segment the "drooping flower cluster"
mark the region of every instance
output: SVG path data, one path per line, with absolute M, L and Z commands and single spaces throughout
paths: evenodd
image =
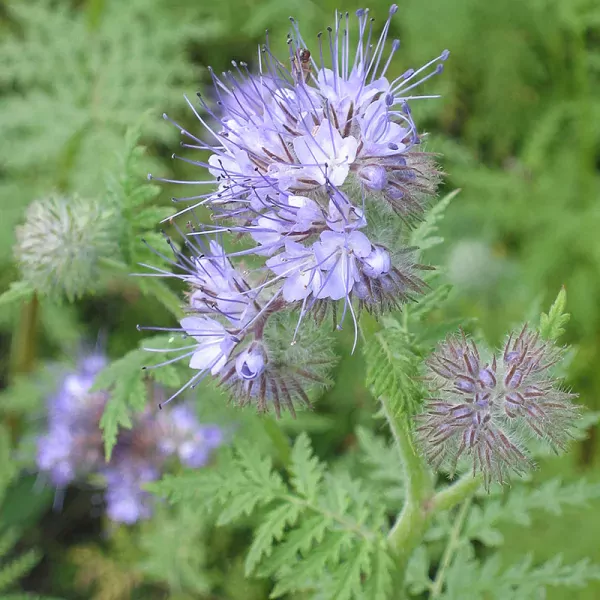
M 208 462 L 211 452 L 223 442 L 223 433 L 217 426 L 201 426 L 189 405 L 182 404 L 167 412 L 157 415 L 151 407 L 136 417 L 132 428 L 120 433 L 110 461 L 105 463 L 103 440 L 99 424 L 109 393 L 90 391 L 97 374 L 106 364 L 105 356 L 93 354 L 83 358 L 77 370 L 66 375 L 55 395 L 48 400 L 48 431 L 38 440 L 37 457 L 37 468 L 47 476 L 54 486 L 62 488 L 73 482 L 81 481 L 91 475 L 102 475 L 106 485 L 105 497 L 107 514 L 114 521 L 132 523 L 150 516 L 152 511 L 151 496 L 141 488 L 142 483 L 159 479 L 167 459 L 176 456 L 182 464 L 195 468 L 203 466 Z
M 203 239 L 188 237 L 185 241 L 187 255 L 180 251 L 168 240 L 177 260 L 174 264 L 182 272 L 172 274 L 186 282 L 189 287 L 187 310 L 189 314 L 181 320 L 181 330 L 192 343 L 181 348 L 164 349 L 168 352 L 182 350 L 179 356 L 166 362 L 189 357 L 190 367 L 198 371 L 181 389 L 162 404 L 166 403 L 187 388 L 194 387 L 208 374 L 219 377 L 220 385 L 229 389 L 240 405 L 255 403 L 259 411 L 266 411 L 272 406 L 279 416 L 282 406 L 294 414 L 293 399 L 299 399 L 308 405 L 310 391 L 328 384 L 327 372 L 334 360 L 330 337 L 313 322 L 306 323 L 300 331 L 295 317 L 288 311 L 282 311 L 286 301 L 276 292 L 259 284 L 253 286 L 248 280 L 252 273 L 236 270 L 222 247 L 215 239 L 206 244 Z M 299 343 L 289 344 L 295 338 Z M 164 274 L 154 266 L 159 275 Z
M 526 434 L 545 440 L 555 448 L 563 449 L 570 437 L 570 430 L 579 410 L 569 401 L 575 396 L 558 388 L 550 370 L 560 358 L 560 350 L 550 343 L 540 340 L 539 334 L 525 326 L 520 332 L 509 336 L 501 353 L 492 355 L 489 359 L 483 359 L 476 345 L 465 337 L 449 338 L 438 347 L 428 361 L 431 382 L 437 396 L 427 401 L 425 411 L 421 416 L 420 435 L 429 461 L 437 468 L 444 465 L 454 470 L 459 459 L 464 455 L 472 461 L 473 472 L 481 472 L 487 485 L 493 480 L 506 482 L 511 472 L 521 473 L 533 465 L 523 446 L 523 441 Z
M 367 10 L 356 11 L 357 29 L 351 28 L 349 13 L 336 14 L 335 25 L 311 45 L 305 42 L 294 19 L 288 39 L 289 68 L 272 54 L 268 41 L 258 53 L 257 74 L 252 74 L 246 62 L 233 62 L 233 69 L 219 77 L 211 71 L 218 103 L 216 111 L 200 96 L 200 111 L 187 101 L 207 133 L 196 135 L 176 124 L 184 138 L 181 146 L 211 152 L 207 162 L 180 158 L 184 161 L 207 169 L 214 179 L 174 183 L 216 186 L 215 190 L 174 200 L 190 203 L 181 213 L 205 206 L 216 224 L 193 230 L 188 236 L 230 233 L 247 241 L 246 249 L 226 254 L 215 241 L 207 243 L 208 253 L 196 251 L 192 259 L 178 255 L 177 263 L 188 272 L 182 276 L 193 288 L 188 308 L 190 315 L 181 322 L 182 330 L 198 342 L 189 366 L 200 371 L 189 383 L 193 386 L 207 371 L 245 392 L 245 398 L 254 398 L 262 409 L 282 403 L 291 406 L 293 398 L 306 398 L 300 378 L 261 377 L 271 360 L 262 331 L 268 318 L 284 310 L 299 310 L 293 342 L 307 313 L 320 317 L 330 308 L 339 329 L 348 312 L 353 320 L 356 344 L 358 308 L 376 313 L 398 307 L 423 289 L 412 249 L 403 245 L 400 228 L 423 216 L 427 196 L 434 194 L 439 175 L 430 155 L 424 151 L 408 102 L 425 96 L 413 95 L 415 88 L 440 71 L 448 55 L 447 50 L 422 67 L 392 78 L 387 75 L 400 41 L 394 40 L 386 52 L 386 42 L 397 6 L 392 6 L 378 38 Z M 254 280 L 241 274 L 243 256 L 260 260 Z M 386 237 L 376 225 L 384 214 L 385 228 L 395 231 Z M 252 342 L 243 347 L 238 344 L 250 337 Z

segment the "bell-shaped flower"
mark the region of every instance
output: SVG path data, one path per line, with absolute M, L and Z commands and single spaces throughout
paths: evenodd
M 197 347 L 190 359 L 190 368 L 200 370 L 210 370 L 211 374 L 215 375 L 223 369 L 232 350 L 235 346 L 236 342 L 232 335 L 228 333 L 223 325 L 217 321 L 206 317 L 198 317 L 190 316 L 182 319 L 180 323 L 183 330 L 198 342 Z

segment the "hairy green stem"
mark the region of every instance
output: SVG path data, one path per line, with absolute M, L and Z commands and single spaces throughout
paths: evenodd
M 407 415 L 394 411 L 393 403 L 387 397 L 381 397 L 380 401 L 402 461 L 407 489 L 406 501 L 393 526 L 388 535 L 388 543 L 398 558 L 398 576 L 402 579 L 406 565 L 412 553 L 422 542 L 433 517 L 437 512 L 449 510 L 472 496 L 481 485 L 481 478 L 465 475 L 455 483 L 437 493 L 434 492 L 433 477 L 418 449 L 416 444 L 410 419 Z
M 389 399 L 383 396 L 381 400 L 383 409 L 402 459 L 407 487 L 407 499 L 388 536 L 389 543 L 404 563 L 416 547 L 422 540 L 430 520 L 431 514 L 429 503 L 433 494 L 433 484 L 431 474 L 423 459 L 417 450 L 412 430 L 407 415 L 395 413 Z
M 452 508 L 476 492 L 482 484 L 482 479 L 480 475 L 474 476 L 468 472 L 460 478 L 457 482 L 447 487 L 436 494 L 433 498 L 431 503 L 433 511 L 437 512 L 451 509 Z
M 443 583 L 447 570 L 450 565 L 452 558 L 460 543 L 460 534 L 471 504 L 471 497 L 468 497 L 463 503 L 458 513 L 451 531 L 449 539 L 443 554 L 441 562 L 432 586 L 430 598 L 433 599 L 438 598 L 442 591 Z
M 13 375 L 30 372 L 33 368 L 35 363 L 37 347 L 37 340 L 39 313 L 39 301 L 35 293 L 30 299 L 23 302 L 17 327 L 13 338 L 11 352 L 11 365 Z

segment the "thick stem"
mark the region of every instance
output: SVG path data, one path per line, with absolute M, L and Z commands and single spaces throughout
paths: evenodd
M 388 398 L 382 397 L 381 402 L 392 433 L 400 453 L 404 469 L 407 488 L 407 498 L 404 506 L 388 536 L 388 541 L 404 564 L 412 552 L 422 540 L 431 517 L 430 502 L 433 492 L 433 484 L 431 474 L 424 461 L 417 449 L 407 415 L 395 414 Z
M 407 416 L 394 412 L 392 403 L 387 397 L 380 398 L 384 412 L 402 460 L 407 488 L 406 501 L 391 530 L 388 535 L 388 543 L 397 556 L 399 578 L 403 579 L 406 564 L 413 552 L 422 542 L 433 517 L 439 511 L 449 510 L 472 496 L 480 486 L 481 480 L 480 476 L 465 475 L 456 483 L 435 494 L 432 475 L 416 445 L 410 421 Z
M 25 373 L 32 371 L 35 363 L 37 347 L 38 317 L 39 315 L 39 301 L 35 293 L 30 299 L 23 302 L 18 324 L 13 339 L 11 353 L 11 365 L 13 375 Z

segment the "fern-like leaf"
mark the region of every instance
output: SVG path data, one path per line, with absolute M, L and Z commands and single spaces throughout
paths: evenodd
M 553 341 L 559 338 L 565 331 L 564 327 L 570 319 L 570 315 L 565 312 L 566 304 L 566 289 L 563 287 L 558 294 L 556 299 L 547 313 L 542 313 L 539 326 L 540 335 L 545 339 Z
M 203 496 L 202 503 L 219 511 L 218 524 L 229 524 L 257 513 L 263 517 L 256 531 L 245 565 L 246 574 L 273 578 L 277 581 L 271 597 L 302 591 L 314 593 L 324 589 L 332 590 L 330 597 L 383 600 L 389 592 L 394 564 L 390 559 L 387 545 L 385 505 L 374 498 L 371 489 L 366 489 L 346 473 L 330 474 L 314 455 L 308 437 L 302 433 L 295 442 L 288 467 L 289 484 L 273 469 L 270 459 L 261 457 L 255 447 L 245 444 L 238 446 L 230 456 L 222 454 L 223 462 L 215 469 L 179 477 L 168 477 L 146 488 L 177 502 L 187 502 Z M 372 596 L 365 596 L 367 590 L 373 590 Z
M 394 319 L 384 317 L 382 329 L 371 336 L 363 346 L 363 350 L 366 362 L 366 382 L 375 397 L 385 396 L 393 400 L 396 404 L 395 409 L 410 415 L 414 414 L 419 408 L 418 400 L 421 396 L 421 389 L 417 381 L 419 362 L 412 350 L 412 339 L 410 333 Z
M 305 433 L 301 433 L 296 440 L 292 451 L 290 472 L 292 476 L 291 480 L 294 488 L 297 493 L 312 502 L 316 499 L 318 489 L 323 477 L 324 468 L 317 458 L 313 456 L 309 438 Z
M 513 489 L 506 499 L 489 499 L 480 507 L 476 506 L 472 508 L 467 519 L 465 530 L 466 537 L 479 540 L 488 546 L 497 546 L 503 544 L 503 536 L 498 528 L 501 524 L 514 523 L 526 527 L 531 525 L 532 515 L 534 511 L 546 512 L 554 516 L 560 515 L 567 508 L 585 507 L 592 501 L 600 498 L 600 484 L 587 482 L 582 480 L 567 484 L 563 484 L 559 479 L 552 479 L 533 489 L 523 486 Z

